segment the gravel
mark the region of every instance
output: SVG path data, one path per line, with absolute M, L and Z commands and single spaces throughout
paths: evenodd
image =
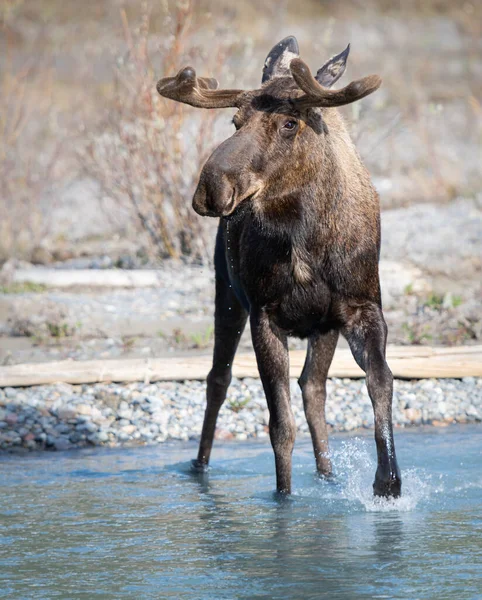
M 205 402 L 205 381 L 117 384 L 75 385 L 61 384 L 22 388 L 0 388 L 0 450 L 62 450 L 90 445 L 95 446 L 115 446 L 133 444 L 153 444 L 175 439 L 181 440 L 198 439 L 201 431 Z M 393 416 L 395 426 L 401 427 L 426 424 L 444 426 L 454 423 L 473 423 L 482 421 L 482 378 L 456 379 L 396 380 L 394 388 Z M 269 415 L 260 379 L 234 379 L 220 413 L 216 435 L 217 439 L 242 439 L 267 437 Z M 373 427 L 373 413 L 364 380 L 334 379 L 328 380 L 327 420 L 333 431 L 347 431 Z M 300 392 L 296 380 L 291 380 L 291 387 L 293 411 L 299 435 L 308 435 L 308 428 L 304 417 Z

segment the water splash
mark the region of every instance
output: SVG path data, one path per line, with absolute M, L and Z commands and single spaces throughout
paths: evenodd
M 408 469 L 402 471 L 402 495 L 399 499 L 374 498 L 372 484 L 377 465 L 371 446 L 366 440 L 355 438 L 355 439 L 343 442 L 340 449 L 335 451 L 332 458 L 336 477 L 340 485 L 341 497 L 351 503 L 361 504 L 367 512 L 408 511 L 414 510 L 419 503 L 429 497 L 431 493 L 431 487 L 430 478 L 428 474 L 418 469 Z

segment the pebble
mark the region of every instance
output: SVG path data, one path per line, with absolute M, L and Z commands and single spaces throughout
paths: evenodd
M 71 419 L 76 418 L 78 411 L 76 411 L 73 407 L 65 406 L 61 406 L 61 407 L 57 409 L 57 417 L 61 420 L 67 420 Z
M 53 445 L 55 449 L 56 450 L 66 450 L 70 448 L 71 444 L 69 439 L 65 437 L 60 437 L 58 438 L 53 440 L 52 446 Z
M 174 439 L 183 440 L 198 439 L 202 428 L 205 402 L 205 382 L 185 381 L 181 382 L 75 385 L 61 384 L 21 388 L 0 388 L 0 450 L 13 450 L 23 448 L 29 450 L 51 449 L 59 450 L 90 445 L 116 446 L 133 443 L 155 444 Z M 455 379 L 394 381 L 393 417 L 395 427 L 429 424 L 444 427 L 452 423 L 476 423 L 482 421 L 482 378 Z M 240 380 L 234 378 L 226 400 L 220 412 L 216 434 L 217 440 L 263 438 L 268 435 L 269 414 L 260 380 L 251 378 Z M 348 431 L 360 428 L 373 428 L 373 412 L 364 381 L 334 378 L 327 381 L 326 418 L 333 431 Z M 290 383 L 293 413 L 299 435 L 308 435 L 308 428 L 304 415 L 300 390 L 294 379 Z

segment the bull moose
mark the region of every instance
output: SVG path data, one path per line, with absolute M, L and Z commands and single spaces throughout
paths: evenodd
M 401 478 L 396 458 L 392 425 L 392 400 L 393 378 L 385 358 L 387 328 L 382 311 L 378 267 L 380 244 L 380 201 L 336 107 L 354 102 L 378 90 L 382 80 L 376 74 L 361 78 L 338 90 L 329 89 L 344 73 L 350 48 L 328 60 L 314 75 L 299 57 L 298 42 L 290 35 L 268 53 L 259 90 L 219 89 L 216 79 L 197 77 L 193 68 L 185 67 L 174 77 L 162 78 L 156 88 L 165 97 L 200 108 L 237 108 L 233 121 L 236 132 L 216 148 L 203 167 L 193 199 L 193 209 L 200 215 L 220 218 L 215 249 L 215 342 L 212 368 L 207 377 L 207 402 L 198 456 L 192 463 L 195 470 L 206 471 L 209 462 L 218 413 L 226 397 L 235 353 L 248 316 L 257 362 L 270 413 L 269 432 L 275 458 L 277 491 L 285 495 L 291 492 L 292 455 L 296 429 L 290 405 L 288 335 L 308 339 L 308 354 L 299 382 L 314 449 L 317 470 L 322 477 L 331 475 L 325 407 L 327 375 L 340 332 L 347 340 L 357 364 L 366 372 L 366 383 L 373 406 L 378 463 L 373 488 L 376 496 L 397 497 L 401 494 Z

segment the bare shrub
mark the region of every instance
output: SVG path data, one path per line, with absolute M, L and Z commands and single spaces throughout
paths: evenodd
M 165 17 L 165 26 L 167 30 L 159 41 L 149 31 L 149 10 L 144 2 L 141 24 L 137 29 L 130 27 L 125 11 L 121 11 L 127 54 L 118 59 L 115 83 L 115 96 L 104 119 L 97 126 L 98 131 L 92 131 L 80 157 L 88 174 L 100 182 L 106 194 L 122 204 L 129 203 L 142 227 L 149 235 L 158 255 L 176 257 L 183 255 L 204 259 L 206 255 L 203 221 L 191 210 L 190 199 L 200 166 L 208 156 L 213 144 L 212 130 L 216 116 L 211 110 L 198 115 L 174 102 L 168 102 L 157 94 L 155 84 L 158 77 L 175 73 L 179 67 L 199 56 L 199 51 L 189 43 L 193 32 L 191 24 L 192 2 L 177 2 L 172 12 Z M 151 54 L 155 53 L 156 63 L 151 62 Z

